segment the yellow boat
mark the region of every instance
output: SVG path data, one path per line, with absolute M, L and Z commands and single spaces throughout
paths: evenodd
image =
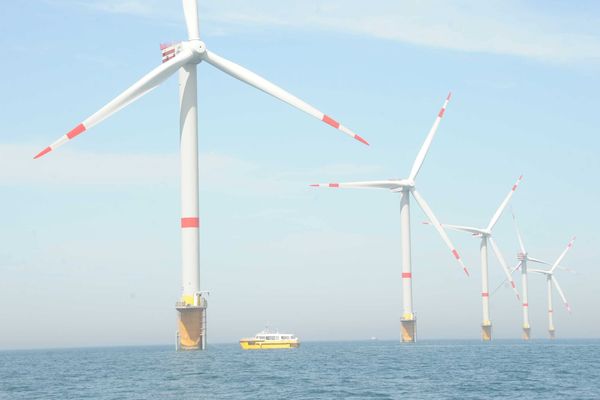
M 269 332 L 265 330 L 256 334 L 253 338 L 244 338 L 240 340 L 241 349 L 248 350 L 277 349 L 282 349 L 297 348 L 300 344 L 299 339 L 295 336 L 296 335 L 276 332 Z

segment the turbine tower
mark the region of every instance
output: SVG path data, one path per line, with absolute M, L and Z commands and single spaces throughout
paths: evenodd
M 555 339 L 555 329 L 553 319 L 552 292 L 552 287 L 554 285 L 568 312 L 570 313 L 571 309 L 559 284 L 554 275 L 554 273 L 560 263 L 564 258 L 566 254 L 573 246 L 575 240 L 574 236 L 569 242 L 566 248 L 552 265 L 550 269 L 548 270 L 530 269 L 531 272 L 541 274 L 546 277 L 547 287 L 548 317 L 548 330 L 550 339 Z
M 522 291 L 523 303 L 522 301 L 523 323 L 523 327 L 522 325 L 523 333 L 522 338 L 525 340 L 530 340 L 531 336 L 531 331 L 529 313 L 528 290 L 528 262 L 532 262 L 544 264 L 548 264 L 546 262 L 530 256 L 525 247 L 514 213 L 512 215 L 520 247 L 520 251 L 517 256 L 519 262 L 513 270 L 521 269 Z
M 197 106 L 197 65 L 203 61 L 229 75 L 305 112 L 361 142 L 368 145 L 364 139 L 329 116 L 279 87 L 245 68 L 209 51 L 200 39 L 197 4 L 197 0 L 183 0 L 183 9 L 189 40 L 170 46 L 161 46 L 163 63 L 151 71 L 99 110 L 35 156 L 39 158 L 91 128 L 155 88 L 179 70 L 181 181 L 181 218 L 180 222 L 182 246 L 182 295 L 176 306 L 178 313 L 178 333 L 177 348 L 184 350 L 204 349 L 206 345 L 206 297 L 200 289 L 199 246 L 199 218 Z
M 468 275 L 468 271 L 451 241 L 426 202 L 416 189 L 415 181 L 431 145 L 439 124 L 444 114 L 451 95 L 449 93 L 413 164 L 409 177 L 405 179 L 323 184 L 312 184 L 311 186 L 318 187 L 341 188 L 376 188 L 387 189 L 394 193 L 401 193 L 401 207 L 402 265 L 403 309 L 403 314 L 401 320 L 401 341 L 406 342 L 414 342 L 416 338 L 416 318 L 413 310 L 412 293 L 412 275 L 410 229 L 410 195 L 412 195 L 429 220 L 436 229 L 465 273 Z
M 489 303 L 488 255 L 488 242 L 491 246 L 493 251 L 513 289 L 518 300 L 520 297 L 510 271 L 502 254 L 492 236 L 492 231 L 505 209 L 519 185 L 522 179 L 522 174 L 515 183 L 492 217 L 487 227 L 483 228 L 445 224 L 443 226 L 451 229 L 468 233 L 473 236 L 481 238 L 480 246 L 481 268 L 481 284 L 482 312 L 483 318 L 481 327 L 482 329 L 482 341 L 490 341 L 492 338 L 492 323 L 490 318 Z

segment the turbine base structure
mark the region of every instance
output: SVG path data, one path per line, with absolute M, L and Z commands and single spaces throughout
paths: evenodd
M 523 327 L 523 333 L 522 338 L 527 341 L 531 339 L 530 334 L 531 328 L 529 327 Z
M 490 323 L 485 323 L 487 324 L 482 324 L 481 329 L 482 327 L 482 340 L 485 341 L 491 341 L 492 339 L 492 324 Z
M 416 342 L 416 318 L 410 319 L 401 319 L 401 341 L 404 343 L 412 343 Z
M 553 329 L 551 330 L 549 330 L 549 338 L 551 339 L 555 339 L 555 330 Z
M 178 326 L 176 348 L 179 351 L 194 350 L 204 350 L 206 347 L 206 316 L 207 302 L 205 298 L 199 295 L 194 296 L 195 300 L 192 304 L 184 300 L 176 303 L 176 309 L 178 312 Z

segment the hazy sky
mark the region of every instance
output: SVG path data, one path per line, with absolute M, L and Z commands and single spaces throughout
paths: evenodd
M 520 173 L 525 177 L 513 201 L 530 255 L 553 261 L 574 234 L 579 238 L 563 263 L 578 272 L 556 274 L 574 310 L 570 316 L 555 296 L 555 321 L 558 337 L 596 337 L 600 335 L 598 250 L 600 142 L 597 121 L 600 87 L 600 5 L 596 2 L 518 1 L 200 1 L 201 33 L 209 49 L 266 77 L 344 123 L 372 143 L 368 148 L 304 114 L 203 64 L 199 68 L 199 101 L 201 170 L 201 287 L 209 291 L 209 342 L 233 341 L 262 329 L 265 324 L 298 334 L 303 340 L 398 338 L 401 306 L 399 195 L 379 190 L 324 190 L 309 188 L 309 183 L 405 177 L 449 89 L 454 95 L 417 182 L 420 190 L 442 222 L 484 226 Z M 176 78 L 45 158 L 33 161 L 32 156 L 101 107 L 161 61 L 159 43 L 186 39 L 180 1 L 44 0 L 4 3 L 0 39 L 5 61 L 0 66 L 0 222 L 0 348 L 128 344 L 173 343 L 176 329 L 174 303 L 180 294 L 178 143 L 178 98 Z M 481 322 L 479 240 L 454 232 L 450 233 L 473 275 L 466 279 L 418 208 L 412 207 L 414 300 L 420 338 L 479 338 Z M 516 338 L 520 336 L 521 306 L 505 287 L 490 298 L 495 337 Z M 539 276 L 530 276 L 530 303 L 533 337 L 547 336 L 545 281 Z M 497 224 L 497 241 L 511 265 L 516 264 L 517 243 L 509 213 Z M 504 279 L 496 260 L 490 259 L 492 289 Z

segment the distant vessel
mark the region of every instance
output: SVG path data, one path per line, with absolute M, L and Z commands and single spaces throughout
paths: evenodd
M 294 334 L 274 332 L 270 332 L 266 329 L 256 334 L 253 338 L 244 338 L 240 340 L 240 345 L 242 349 L 247 350 L 276 349 L 286 349 L 299 347 L 300 343 L 298 338 Z

